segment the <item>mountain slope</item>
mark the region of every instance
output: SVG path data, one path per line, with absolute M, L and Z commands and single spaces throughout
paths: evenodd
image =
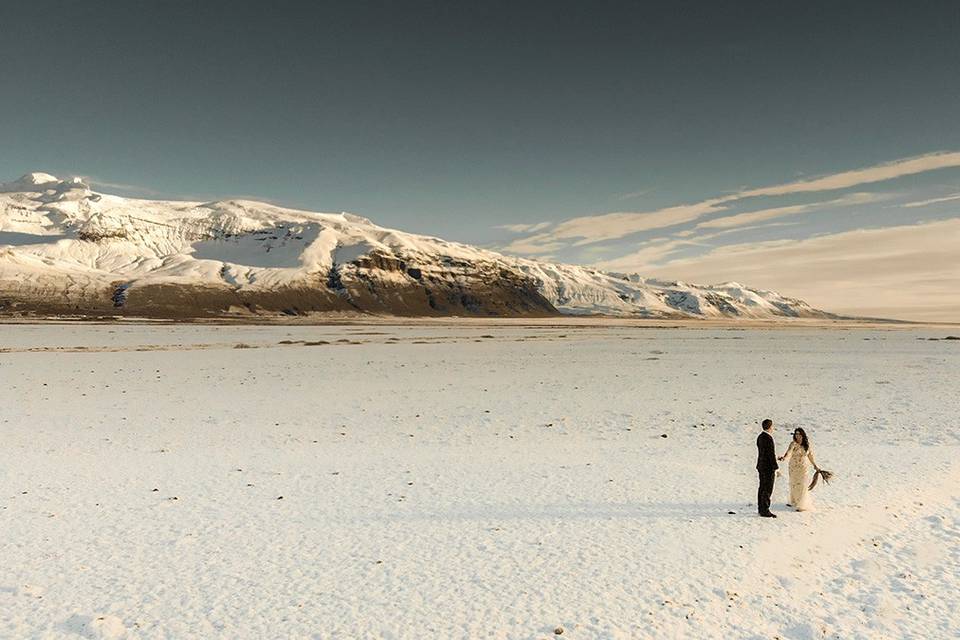
M 828 317 L 798 300 L 732 283 L 714 286 L 695 286 L 510 257 L 467 245 L 380 227 L 364 218 L 348 214 L 313 213 L 244 200 L 197 202 L 130 199 L 94 192 L 79 179 L 61 180 L 48 174 L 34 173 L 0 186 L 0 313 L 127 315 L 176 318 L 275 313 L 354 312 L 400 315 L 479 315 L 526 316 L 563 314 L 602 314 L 647 317 Z

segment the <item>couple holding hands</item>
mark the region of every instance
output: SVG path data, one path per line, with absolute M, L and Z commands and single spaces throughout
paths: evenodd
M 833 473 L 821 469 L 817 464 L 806 432 L 799 427 L 794 430 L 790 444 L 782 456 L 777 457 L 772 433 L 774 426 L 772 420 L 766 418 L 762 423 L 762 431 L 757 438 L 758 458 L 756 467 L 759 474 L 758 509 L 760 516 L 771 518 L 778 517 L 769 510 L 775 480 L 779 467 L 778 461 L 788 461 L 790 489 L 790 497 L 787 505 L 798 511 L 804 511 L 813 508 L 810 492 L 817 484 L 821 477 L 828 483 Z M 812 481 L 808 483 L 808 476 L 811 466 L 815 471 Z

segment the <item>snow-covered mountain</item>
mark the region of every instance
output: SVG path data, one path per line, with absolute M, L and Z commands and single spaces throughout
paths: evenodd
M 403 315 L 504 315 L 600 314 L 643 317 L 829 317 L 801 301 L 731 283 L 707 287 L 511 257 L 467 245 L 380 227 L 364 218 L 347 213 L 314 213 L 243 200 L 196 202 L 131 199 L 94 192 L 80 179 L 61 180 L 49 174 L 32 173 L 0 186 L 0 312 L 45 315 L 123 315 L 182 318 L 259 314 L 300 314 L 335 311 Z

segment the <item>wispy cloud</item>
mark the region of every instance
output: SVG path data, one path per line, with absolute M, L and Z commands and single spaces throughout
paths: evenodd
M 547 255 L 567 247 L 567 243 L 557 241 L 547 242 L 543 240 L 540 236 L 532 236 L 525 238 L 515 240 L 499 249 L 503 252 L 531 256 L 536 256 L 545 260 Z
M 711 214 L 726 211 L 736 202 L 754 197 L 773 197 L 794 194 L 839 190 L 945 168 L 960 167 L 960 152 L 941 152 L 899 160 L 870 167 L 765 187 L 745 189 L 690 204 L 679 205 L 646 212 L 617 212 L 577 217 L 558 224 L 551 230 L 520 239 L 504 249 L 518 253 L 541 253 L 543 247 L 550 246 L 552 251 L 563 245 L 580 246 L 624 237 L 643 231 L 670 227 L 691 222 Z M 789 207 L 766 210 L 773 217 L 803 212 Z
M 515 233 L 530 233 L 542 230 L 548 227 L 553 223 L 550 222 L 539 222 L 541 223 L 524 224 L 520 223 L 516 224 L 507 224 L 494 226 L 494 228 L 506 230 Z
M 767 229 L 774 227 L 795 226 L 797 222 L 773 222 L 771 223 L 725 228 L 709 233 L 697 233 L 696 229 L 684 230 L 668 236 L 656 238 L 641 243 L 638 249 L 626 255 L 602 261 L 593 261 L 593 266 L 604 270 L 620 272 L 649 272 L 655 265 L 664 263 L 667 258 L 687 247 L 711 247 L 710 241 L 731 234 L 762 228 Z M 588 255 L 583 255 L 585 261 L 590 262 Z
M 785 216 L 798 214 L 812 211 L 819 207 L 814 204 L 802 204 L 772 208 L 726 216 L 703 222 L 696 225 L 696 229 L 711 228 L 732 228 L 756 223 Z
M 145 186 L 101 180 L 95 177 L 89 176 L 85 176 L 83 181 L 91 186 L 99 188 L 123 192 L 128 194 L 133 193 L 143 196 L 158 196 L 163 195 L 159 191 Z
M 844 189 L 864 184 L 874 183 L 945 168 L 960 167 L 960 152 L 940 152 L 895 161 L 861 169 L 853 170 L 774 186 L 740 191 L 736 198 L 763 196 L 770 196 Z
M 618 195 L 616 199 L 619 201 L 625 201 L 631 199 L 637 198 L 650 193 L 655 190 L 653 188 L 645 189 Z
M 907 208 L 921 207 L 944 202 L 960 200 L 960 193 L 958 193 L 942 197 L 906 203 L 900 206 Z
M 571 243 L 576 247 L 596 242 L 618 238 L 642 231 L 662 228 L 695 220 L 709 213 L 721 211 L 726 208 L 717 205 L 724 199 L 713 199 L 690 205 L 680 205 L 642 214 L 636 213 L 614 213 L 574 218 L 558 224 L 550 231 L 518 240 L 504 248 L 505 250 L 520 253 L 526 248 L 536 249 L 543 246 L 559 245 L 564 246 Z
M 634 272 L 639 271 L 633 267 L 638 264 L 652 264 L 661 262 L 670 255 L 685 247 L 700 243 L 684 238 L 659 238 L 642 244 L 639 249 L 619 258 L 599 262 L 595 266 L 606 271 L 623 272 Z
M 889 199 L 890 195 L 859 192 L 831 200 L 804 204 L 765 209 L 722 217 L 699 223 L 696 228 L 712 229 L 717 228 L 730 228 L 744 226 L 792 215 L 816 211 L 836 207 L 852 206 L 871 203 Z

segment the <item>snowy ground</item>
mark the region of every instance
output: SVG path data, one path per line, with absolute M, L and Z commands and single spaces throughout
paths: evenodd
M 960 635 L 960 342 L 918 340 L 948 335 L 950 330 L 678 329 L 475 325 L 464 326 L 218 327 L 204 326 L 0 325 L 0 638 L 548 638 L 562 625 L 564 638 L 945 638 Z M 786 478 L 777 481 L 778 520 L 755 517 L 755 437 L 759 418 L 776 420 L 779 452 L 794 424 L 807 428 L 821 464 L 837 473 L 837 481 L 814 491 L 817 512 L 798 514 L 784 508 Z

